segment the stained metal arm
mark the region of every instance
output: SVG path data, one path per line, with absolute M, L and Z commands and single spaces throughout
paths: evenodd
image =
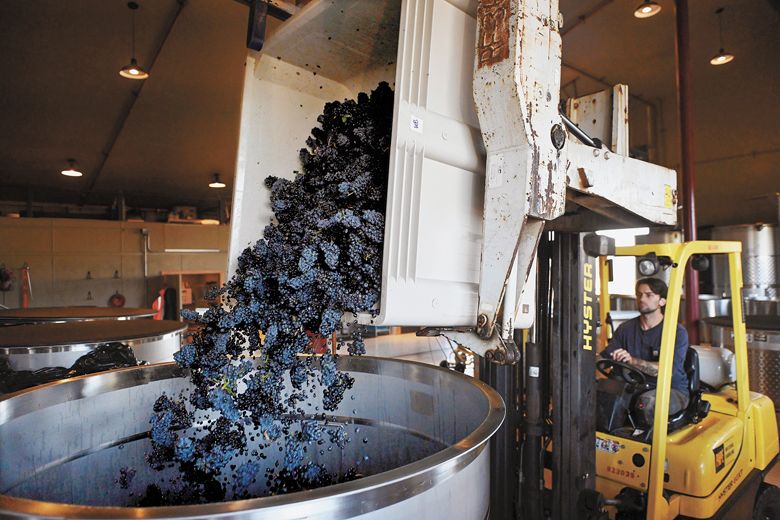
M 475 354 L 498 364 L 516 364 L 520 359 L 520 351 L 512 339 L 504 339 L 495 329 L 491 338 L 483 339 L 476 332 L 476 328 L 472 327 L 449 328 L 443 327 L 428 327 L 417 332 L 417 336 L 426 337 L 443 336 L 456 343 L 465 346 Z
M 478 31 L 473 90 L 483 141 L 487 154 L 483 223 L 483 239 L 479 285 L 479 303 L 475 328 L 432 328 L 421 331 L 421 335 L 442 335 L 499 363 L 514 363 L 519 357 L 510 331 L 499 332 L 497 326 L 508 290 L 522 291 L 535 256 L 539 239 L 547 222 L 561 217 L 565 212 L 568 191 L 576 192 L 578 199 L 593 199 L 593 207 L 608 214 L 626 212 L 651 222 L 668 224 L 676 221 L 676 179 L 673 171 L 609 152 L 558 111 L 560 85 L 561 51 L 557 1 L 513 1 L 510 7 L 505 2 L 479 1 L 477 13 Z M 504 309 L 503 328 L 512 327 L 512 310 Z M 583 143 L 567 142 L 565 129 Z M 511 289 L 511 272 L 516 269 L 516 289 Z M 637 183 L 642 184 L 643 190 L 637 191 Z

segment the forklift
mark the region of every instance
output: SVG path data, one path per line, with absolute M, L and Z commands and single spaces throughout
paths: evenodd
M 711 517 L 729 508 L 748 519 L 751 510 L 726 504 L 734 497 L 748 497 L 752 506 L 773 502 L 776 490 L 761 483 L 778 450 L 771 401 L 749 393 L 741 307 L 735 312 L 741 337 L 737 385 L 703 394 L 695 413 L 672 425 L 656 412 L 657 427 L 640 439 L 597 428 L 596 352 L 598 345 L 597 258 L 615 252 L 604 248 L 585 254 L 586 232 L 617 227 L 677 226 L 677 172 L 629 156 L 628 87 L 617 86 L 603 96 L 568 100 L 565 115 L 561 104 L 562 26 L 558 0 L 327 0 L 313 0 L 298 9 L 265 42 L 264 53 L 248 55 L 242 106 L 242 132 L 234 209 L 237 215 L 231 234 L 232 258 L 261 231 L 263 205 L 249 198 L 274 163 L 280 170 L 300 147 L 296 134 L 307 130 L 324 100 L 373 87 L 377 78 L 394 83 L 395 91 L 383 258 L 381 299 L 377 312 L 357 317 L 363 325 L 425 327 L 417 334 L 443 337 L 479 356 L 478 376 L 501 394 L 508 408 L 505 423 L 491 441 L 490 519 L 602 519 L 619 514 L 624 518 Z M 684 266 L 692 254 L 731 254 L 733 284 L 740 286 L 738 246 L 697 242 L 683 246 L 666 245 L 619 254 L 655 255 L 674 274 L 667 322 L 677 322 Z M 657 411 L 668 407 L 671 367 L 661 370 Z M 620 473 L 635 457 L 624 458 L 634 447 L 645 460 L 633 480 Z M 716 457 L 721 469 L 700 479 L 692 471 Z M 272 13 L 269 6 L 292 3 L 252 0 L 253 13 Z M 734 433 L 717 446 L 715 432 L 702 434 L 707 425 Z M 263 30 L 265 21 L 250 14 L 250 40 Z M 256 122 L 265 119 L 278 121 L 273 132 Z M 686 436 L 702 439 L 679 449 Z M 311 117 L 278 119 L 281 112 Z M 672 328 L 664 333 L 664 342 L 674 341 Z M 613 452 L 596 450 L 597 440 Z M 370 53 L 358 43 L 371 42 Z
M 597 371 L 618 376 L 597 382 L 596 453 L 596 491 L 582 496 L 592 509 L 602 512 L 606 506 L 614 519 L 642 518 L 663 520 L 676 518 L 763 519 L 780 519 L 780 489 L 763 481 L 778 457 L 778 431 L 773 402 L 768 397 L 749 390 L 747 348 L 741 298 L 735 297 L 732 302 L 736 379 L 716 388 L 701 381 L 699 356 L 695 347 L 688 347 L 684 365 L 688 380 L 689 402 L 686 408 L 672 416 L 668 415 L 676 333 L 686 264 L 690 261 L 694 267 L 706 267 L 706 255 L 727 255 L 732 294 L 739 295 L 742 289 L 741 242 L 696 241 L 685 243 L 618 247 L 598 256 L 600 280 L 600 321 L 603 325 L 599 340 L 600 349 L 605 348 L 610 302 L 608 287 L 610 264 L 607 256 L 636 257 L 642 274 L 653 274 L 661 268 L 670 271 L 669 286 L 661 339 L 657 379 L 645 374 L 632 365 L 605 358 L 596 361 Z M 652 424 L 643 424 L 635 409 L 637 395 L 656 387 L 656 406 Z

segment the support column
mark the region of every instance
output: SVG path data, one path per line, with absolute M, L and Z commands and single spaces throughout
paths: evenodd
M 697 229 L 695 207 L 695 158 L 693 146 L 693 105 L 690 60 L 688 8 L 688 0 L 676 0 L 676 71 L 678 103 L 680 127 L 682 181 L 683 218 L 684 224 L 683 228 L 685 241 L 693 241 L 697 239 Z M 685 306 L 686 326 L 690 343 L 698 344 L 699 297 L 699 273 L 687 265 L 685 277 Z

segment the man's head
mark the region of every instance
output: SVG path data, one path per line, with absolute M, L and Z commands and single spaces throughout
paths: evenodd
M 637 306 L 640 313 L 646 315 L 655 313 L 657 311 L 663 312 L 663 308 L 666 304 L 666 298 L 668 290 L 666 283 L 660 279 L 654 278 L 642 278 L 637 281 L 635 286 L 636 292 Z

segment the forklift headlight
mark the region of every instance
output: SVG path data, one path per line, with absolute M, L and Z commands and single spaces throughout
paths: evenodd
M 659 269 L 659 263 L 657 258 L 648 256 L 640 259 L 637 266 L 638 270 L 642 276 L 647 277 L 651 276 L 657 273 Z

